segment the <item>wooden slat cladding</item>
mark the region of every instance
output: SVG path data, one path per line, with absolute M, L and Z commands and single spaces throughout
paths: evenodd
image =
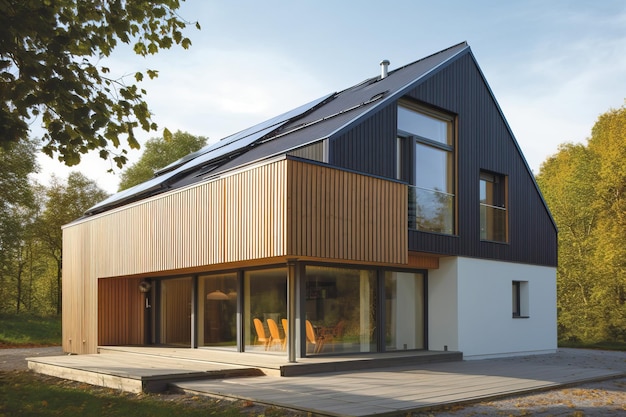
M 145 295 L 138 290 L 141 279 L 112 279 L 102 279 L 98 281 L 98 345 L 131 345 L 144 343 L 144 335 Z
M 289 256 L 312 257 L 345 260 L 407 264 L 407 190 L 405 185 L 373 177 L 297 161 L 290 161 L 288 175 L 289 181 L 288 230 Z
M 90 303 L 96 305 L 96 299 L 91 297 L 89 289 L 96 284 L 89 267 L 89 263 L 82 261 L 91 258 L 89 233 L 89 228 L 80 228 L 64 229 L 63 234 L 63 270 L 62 289 L 63 293 L 62 304 L 62 344 L 64 352 L 81 353 L 90 353 L 95 352 L 97 342 L 95 338 L 95 328 L 92 324 L 96 315 L 89 316 Z M 72 263 L 66 260 L 73 259 Z
M 88 230 L 98 255 L 93 260 L 97 275 L 101 277 L 137 274 L 177 269 L 283 255 L 284 251 L 285 181 L 284 174 L 286 161 L 280 161 L 236 174 L 208 183 L 169 194 L 70 226 L 64 230 L 80 229 Z
M 64 238 L 63 301 L 63 347 L 65 351 L 75 353 L 92 353 L 96 351 L 98 334 L 98 299 L 97 278 L 123 276 L 167 271 L 285 255 L 286 159 L 236 173 L 214 181 L 167 194 L 100 215 L 65 227 L 63 231 Z M 104 332 L 103 342 L 117 336 Z
M 285 255 L 286 217 L 286 169 L 287 161 L 284 160 L 246 171 L 226 178 L 224 182 L 224 199 L 223 208 L 225 219 L 222 240 L 224 244 L 224 262 L 231 262 Z M 213 244 L 222 244 L 217 239 Z
M 321 162 L 325 162 L 325 154 L 324 150 L 325 146 L 325 141 L 319 141 L 314 143 L 294 150 L 288 153 L 289 155 Z
M 408 266 L 412 268 L 427 269 L 439 269 L 439 257 L 428 254 L 420 253 L 409 251 L 408 254 Z
M 285 158 L 178 191 L 166 194 L 83 220 L 64 228 L 64 252 L 63 289 L 64 293 L 63 340 L 64 350 L 75 353 L 94 353 L 97 347 L 98 327 L 100 323 L 100 343 L 106 344 L 124 340 L 135 341 L 137 336 L 136 322 L 122 323 L 111 309 L 114 302 L 120 301 L 120 310 L 136 308 L 136 280 L 127 288 L 123 278 L 111 278 L 111 282 L 103 282 L 99 292 L 97 286 L 98 279 L 157 273 L 171 273 L 191 268 L 212 268 L 216 265 L 239 262 L 262 262 L 267 258 L 279 259 L 291 256 L 405 265 L 407 261 L 407 186 L 398 183 L 292 159 Z M 119 334 L 104 324 L 107 315 L 120 326 Z M 112 292 L 120 297 L 110 294 L 103 297 L 102 292 Z

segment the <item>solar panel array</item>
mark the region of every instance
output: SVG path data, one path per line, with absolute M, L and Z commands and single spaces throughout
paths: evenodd
M 125 200 L 131 199 L 135 196 L 141 195 L 160 188 L 165 183 L 172 178 L 182 173 L 197 169 L 210 162 L 219 160 L 224 157 L 247 148 L 263 137 L 276 130 L 291 120 L 307 112 L 333 95 L 329 94 L 244 130 L 229 136 L 215 143 L 206 146 L 198 151 L 188 155 L 156 172 L 155 177 L 143 183 L 117 193 L 89 209 L 86 213 L 92 213 Z

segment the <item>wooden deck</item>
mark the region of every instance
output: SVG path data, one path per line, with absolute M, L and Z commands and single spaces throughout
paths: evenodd
M 516 357 L 507 361 L 487 360 L 439 363 L 404 367 L 386 368 L 346 373 L 335 373 L 289 378 L 256 377 L 231 379 L 227 385 L 221 381 L 195 381 L 176 383 L 176 387 L 189 393 L 246 400 L 322 416 L 398 416 L 445 406 L 464 404 L 599 380 L 618 377 L 625 374 L 619 371 L 611 370 L 523 363 Z
M 289 363 L 285 354 L 241 353 L 217 350 L 161 347 L 100 347 L 99 354 L 33 358 L 27 359 L 29 368 L 35 372 L 131 392 L 156 392 L 165 390 L 171 382 L 198 379 L 220 379 L 247 376 L 296 376 L 332 372 L 346 372 L 367 369 L 423 364 L 447 361 L 459 361 L 463 358 L 461 352 L 407 351 L 379 354 L 359 354 L 328 357 L 317 357 L 303 358 L 294 363 Z
M 374 416 L 397 415 L 449 405 L 467 403 L 617 377 L 625 375 L 622 369 L 602 369 L 579 366 L 574 362 L 553 364 L 551 360 L 535 361 L 519 358 L 467 361 L 452 360 L 461 356 L 455 352 L 401 352 L 385 354 L 306 358 L 290 365 L 284 355 L 241 353 L 201 349 L 144 348 L 116 348 L 103 348 L 100 354 L 33 358 L 27 359 L 32 370 L 46 374 L 132 392 L 159 391 L 169 387 L 196 394 L 243 400 L 297 410 L 317 415 L 334 416 Z M 301 375 L 281 379 L 281 374 Z M 302 375 L 306 371 L 318 373 Z

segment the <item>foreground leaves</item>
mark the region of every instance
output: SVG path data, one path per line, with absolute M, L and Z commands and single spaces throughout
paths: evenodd
M 137 128 L 149 131 L 157 129 L 144 98 L 146 91 L 124 78 L 110 78 L 110 70 L 102 62 L 103 58 L 109 57 L 119 42 L 131 45 L 135 53 L 144 56 L 178 45 L 187 49 L 192 42 L 181 33 L 188 23 L 180 19 L 176 13 L 180 5 L 180 0 L 137 0 L 115 1 L 87 0 L 0 0 L 0 145 L 27 140 L 30 122 L 41 120 L 45 132 L 43 138 L 43 152 L 50 156 L 57 155 L 59 160 L 70 166 L 78 164 L 82 154 L 95 150 L 104 159 L 112 158 L 119 168 L 127 162 L 126 151 L 140 147 L 134 134 Z M 138 71 L 130 81 L 140 82 L 145 75 Z M 146 70 L 148 77 L 153 78 L 158 75 L 156 70 Z M 125 146 L 120 138 L 125 138 Z

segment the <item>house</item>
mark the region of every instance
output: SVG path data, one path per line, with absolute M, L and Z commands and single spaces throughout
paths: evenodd
M 289 362 L 305 356 L 406 350 L 461 351 L 468 358 L 551 352 L 556 349 L 556 293 L 557 229 L 530 170 L 468 44 L 461 43 L 392 71 L 383 60 L 380 74 L 342 91 L 333 93 L 219 141 L 158 171 L 153 179 L 107 198 L 63 230 L 63 350 L 72 353 L 95 353 L 100 345 L 164 345 L 284 355 Z

